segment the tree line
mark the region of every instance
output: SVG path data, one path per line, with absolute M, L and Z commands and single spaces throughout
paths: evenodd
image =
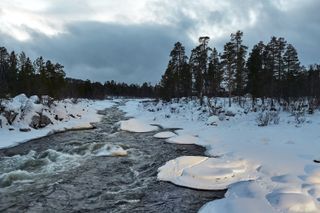
M 170 53 L 170 58 L 164 74 L 159 84 L 154 86 L 149 83 L 135 84 L 118 83 L 114 81 L 107 81 L 103 83 L 70 78 L 66 77 L 63 65 L 39 57 L 33 61 L 23 52 L 16 54 L 13 50 L 10 54 L 5 47 L 0 47 L 0 98 L 14 96 L 21 93 L 28 95 L 48 95 L 55 98 L 87 98 L 102 99 L 108 96 L 153 97 L 168 100 L 175 98 L 197 96 L 202 104 L 203 97 L 225 96 L 229 97 L 229 105 L 231 105 L 231 97 L 236 96 L 241 104 L 241 97 L 247 94 L 251 95 L 254 103 L 258 97 L 264 101 L 266 97 L 275 100 L 284 100 L 288 102 L 303 97 L 320 101 L 320 65 L 316 64 L 306 67 L 301 65 L 295 47 L 283 38 L 273 36 L 268 43 L 258 42 L 248 53 L 248 47 L 243 44 L 243 32 L 239 31 L 230 35 L 230 40 L 224 45 L 222 53 L 215 48 L 209 46 L 210 37 L 204 36 L 199 38 L 199 44 L 193 49 L 188 57 L 182 44 L 177 42 Z
M 0 47 L 0 98 L 5 98 L 12 97 L 18 94 L 24 93 L 27 95 L 36 95 L 40 96 L 44 95 L 48 95 L 55 98 L 87 98 L 102 99 L 108 96 L 120 96 L 143 97 L 154 97 L 154 87 L 147 83 L 141 85 L 135 84 L 117 83 L 114 81 L 108 81 L 104 83 L 96 82 L 92 82 L 89 80 L 82 80 L 70 78 L 67 78 L 64 70 L 64 66 L 58 63 L 54 63 L 49 60 L 45 60 L 42 56 L 33 61 L 23 52 L 16 54 L 13 50 L 10 54 L 5 47 Z
M 320 65 L 315 64 L 308 67 L 301 66 L 297 51 L 294 46 L 281 37 L 272 36 L 270 41 L 266 44 L 261 41 L 253 47 L 248 55 L 248 46 L 243 44 L 243 32 L 238 31 L 231 34 L 230 39 L 223 47 L 223 51 L 219 53 L 216 48 L 208 46 L 210 38 L 206 36 L 199 38 L 199 44 L 191 52 L 190 58 L 186 55 L 184 46 L 180 42 L 176 42 L 170 54 L 170 60 L 163 76 L 159 84 L 159 96 L 167 101 L 174 98 L 193 96 L 199 97 L 201 103 L 204 96 L 212 97 L 215 96 L 229 96 L 229 105 L 231 105 L 231 96 L 237 96 L 241 104 L 241 97 L 249 93 L 252 97 L 253 101 L 260 97 L 263 101 L 267 98 L 290 101 L 302 97 L 316 98 L 318 100 L 320 96 Z

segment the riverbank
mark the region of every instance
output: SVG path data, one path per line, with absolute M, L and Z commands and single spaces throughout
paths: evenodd
M 74 130 L 89 129 L 94 127 L 91 123 L 99 122 L 103 116 L 97 113 L 99 110 L 103 110 L 114 105 L 113 100 L 95 100 L 79 99 L 75 101 L 70 99 L 59 101 L 53 101 L 50 106 L 40 103 L 38 97 L 34 96 L 28 98 L 24 95 L 19 95 L 13 99 L 1 102 L 7 112 L 16 116 L 10 123 L 5 116 L 0 115 L 0 119 L 2 120 L 2 128 L 0 128 L 0 149 L 12 146 L 34 139 L 42 137 L 59 132 L 70 130 Z M 33 128 L 31 124 L 32 124 L 34 116 L 39 116 L 39 114 L 46 116 L 49 121 L 45 127 L 41 128 Z
M 305 115 L 304 123 L 296 125 L 295 118 L 286 112 L 280 112 L 279 123 L 263 127 L 258 126 L 257 122 L 258 112 L 250 112 L 234 103 L 232 108 L 225 107 L 225 102 L 222 98 L 219 104 L 228 116 L 220 118 L 216 116 L 210 116 L 207 109 L 199 106 L 197 101 L 182 101 L 174 103 L 141 102 L 137 100 L 131 100 L 121 107 L 127 114 L 147 124 L 158 124 L 164 127 L 184 128 L 175 132 L 179 135 L 167 141 L 181 144 L 192 143 L 206 147 L 208 157 L 202 156 L 189 156 L 173 159 L 159 169 L 159 180 L 169 181 L 182 186 L 205 189 L 214 189 L 229 188 L 225 198 L 207 204 L 201 208 L 200 212 L 243 212 L 249 213 L 264 212 L 268 213 L 277 212 L 309 212 L 315 213 L 320 211 L 320 166 L 313 161 L 320 158 L 319 130 L 320 114 L 318 110 L 312 115 Z

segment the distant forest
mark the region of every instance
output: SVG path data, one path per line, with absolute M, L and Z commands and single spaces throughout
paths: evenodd
M 317 100 L 320 104 L 320 65 L 316 64 L 305 67 L 300 64 L 297 51 L 294 46 L 281 37 L 277 38 L 273 36 L 267 44 L 260 42 L 254 46 L 248 55 L 248 47 L 242 43 L 243 32 L 239 31 L 231 34 L 230 39 L 224 46 L 223 50 L 220 54 L 216 48 L 209 46 L 209 36 L 200 37 L 198 46 L 192 49 L 190 57 L 186 55 L 184 46 L 178 41 L 170 53 L 170 60 L 159 84 L 153 86 L 147 83 L 141 85 L 135 84 L 117 83 L 109 80 L 104 83 L 79 80 L 65 77 L 64 66 L 58 63 L 53 63 L 49 60 L 44 60 L 41 56 L 32 62 L 23 52 L 18 55 L 14 52 L 8 53 L 5 47 L 0 47 L 0 97 L 10 97 L 23 92 L 28 95 L 47 95 L 57 98 L 67 98 L 67 97 L 100 99 L 109 96 L 150 97 L 161 98 L 165 100 L 183 97 L 197 97 L 202 101 L 204 96 L 211 97 L 221 96 L 228 97 L 231 105 L 231 97 L 235 96 L 240 97 L 249 93 L 253 100 L 269 98 L 289 101 L 296 100 L 302 97 Z
M 44 60 L 44 57 L 38 57 L 34 62 L 23 52 L 17 55 L 13 50 L 10 54 L 5 47 L 0 47 L 0 98 L 7 98 L 12 97 L 18 94 L 24 93 L 29 96 L 32 95 L 48 95 L 51 97 L 59 99 L 66 98 L 81 98 L 102 99 L 107 97 L 105 96 L 119 96 L 142 97 L 154 97 L 154 87 L 147 83 L 143 83 L 142 85 L 135 84 L 117 83 L 114 81 L 107 81 L 103 84 L 99 82 L 92 82 L 89 80 L 86 81 L 77 79 L 67 78 L 64 70 L 64 66 L 58 63 L 54 63 L 49 60 Z

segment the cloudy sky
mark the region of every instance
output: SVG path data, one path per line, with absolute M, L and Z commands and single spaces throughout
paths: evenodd
M 211 37 L 211 45 L 221 51 L 224 43 L 228 40 L 230 33 L 240 30 L 244 31 L 244 42 L 250 47 L 261 40 L 267 42 L 272 35 L 284 37 L 297 48 L 302 64 L 320 63 L 319 51 L 320 47 L 320 17 L 319 12 L 320 4 L 319 0 L 194 0 L 67 0 L 0 0 L 0 46 L 6 46 L 9 50 L 24 51 L 33 58 L 41 55 L 46 58 L 64 64 L 67 76 L 104 82 L 111 79 L 132 83 L 140 83 L 145 81 L 153 83 L 158 82 L 167 64 L 169 52 L 176 41 L 180 41 L 186 46 L 188 53 L 197 43 L 198 36 L 207 35 Z

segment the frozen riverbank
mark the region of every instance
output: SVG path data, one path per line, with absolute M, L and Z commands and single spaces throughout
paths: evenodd
M 148 124 L 157 124 L 166 127 L 184 128 L 176 132 L 179 136 L 167 141 L 182 144 L 191 142 L 206 147 L 209 157 L 220 158 L 216 160 L 211 160 L 201 164 L 187 158 L 179 158 L 161 168 L 159 179 L 170 181 L 176 184 L 193 188 L 219 189 L 223 186 L 229 189 L 225 199 L 208 203 L 199 212 L 237 212 L 256 213 L 258 208 L 260 212 L 310 212 L 315 213 L 320 211 L 319 201 L 320 197 L 320 166 L 313 161 L 319 158 L 320 145 L 319 140 L 320 114 L 318 110 L 312 115 L 306 115 L 304 123 L 297 126 L 294 122 L 294 118 L 288 112 L 280 112 L 278 125 L 271 125 L 264 127 L 258 127 L 257 122 L 258 112 L 249 112 L 235 104 L 233 108 L 225 107 L 223 99 L 220 103 L 225 109 L 226 114 L 231 114 L 222 119 L 217 116 L 209 116 L 205 108 L 200 108 L 198 104 L 194 101 L 166 104 L 147 102 L 140 102 L 134 99 L 121 108 L 131 116 Z
M 7 113 L 13 114 L 14 118 L 10 121 L 2 114 L 0 114 L 0 118 L 2 122 L 2 128 L 0 128 L 0 148 L 3 148 L 16 145 L 23 142 L 55 133 L 68 130 L 92 128 L 92 123 L 98 122 L 102 117 L 102 115 L 97 114 L 97 111 L 113 106 L 114 102 L 110 100 L 95 101 L 91 100 L 81 99 L 74 101 L 68 99 L 60 101 L 55 101 L 49 106 L 40 102 L 38 97 L 34 96 L 29 98 L 24 95 L 20 95 L 10 100 L 2 101 L 3 110 Z M 33 128 L 35 120 L 39 123 L 36 119 L 39 115 L 46 117 L 48 121 L 46 126 L 42 128 Z

